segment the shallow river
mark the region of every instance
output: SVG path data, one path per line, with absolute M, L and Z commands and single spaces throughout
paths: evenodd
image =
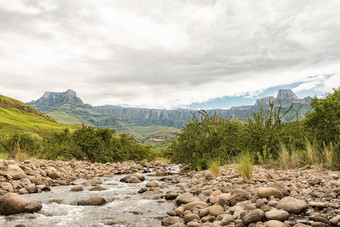
M 84 186 L 84 191 L 76 192 L 69 191 L 74 185 L 52 187 L 50 192 L 37 193 L 24 196 L 41 202 L 43 207 L 41 211 L 33 214 L 22 214 L 6 216 L 0 216 L 0 226 L 12 227 L 19 226 L 33 227 L 46 226 L 50 227 L 55 226 L 87 226 L 91 227 L 108 226 L 135 226 L 137 227 L 148 226 L 152 227 L 161 226 L 161 218 L 166 216 L 166 212 L 173 209 L 174 204 L 163 199 L 152 199 L 158 195 L 163 195 L 169 190 L 174 190 L 176 186 L 169 184 L 168 188 L 161 189 L 162 193 L 154 194 L 150 195 L 137 193 L 140 189 L 145 187 L 146 182 L 153 180 L 158 181 L 159 185 L 164 183 L 159 180 L 163 177 L 157 177 L 145 174 L 146 180 L 140 183 L 130 184 L 118 181 L 126 175 L 117 175 L 113 177 L 102 177 L 96 178 L 103 182 L 102 187 L 107 189 L 103 191 L 88 191 L 92 186 Z M 103 196 L 107 202 L 104 206 L 80 206 L 76 205 L 76 201 L 88 198 L 92 196 Z M 85 179 L 78 179 L 73 184 L 79 185 L 86 181 Z M 51 200 L 60 200 L 56 202 L 51 202 Z

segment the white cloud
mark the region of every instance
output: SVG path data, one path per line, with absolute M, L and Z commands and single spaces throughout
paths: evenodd
M 66 0 L 52 1 L 41 0 L 33 1 L 0 1 L 0 33 L 0 89 L 1 93 L 26 101 L 38 98 L 45 90 L 54 91 L 62 91 L 70 88 L 75 90 L 84 101 L 94 104 L 125 104 L 133 106 L 168 108 L 185 106 L 195 102 L 204 102 L 215 98 L 227 96 L 255 96 L 270 87 L 302 82 L 294 91 L 310 89 L 327 92 L 340 84 L 339 72 L 340 54 L 340 1 L 334 0 L 323 2 L 316 0 L 289 1 L 285 0 L 272 1 L 206 0 L 177 1 L 167 0 L 120 0 L 114 1 L 104 0 L 98 1 L 86 0 L 70 1 Z

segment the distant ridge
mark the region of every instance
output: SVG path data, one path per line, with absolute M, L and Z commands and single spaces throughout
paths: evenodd
M 65 123 L 83 123 L 99 127 L 105 127 L 114 128 L 122 131 L 127 130 L 127 125 L 140 126 L 151 126 L 156 125 L 179 128 L 183 127 L 187 121 L 191 118 L 191 113 L 199 116 L 199 111 L 195 110 L 183 109 L 172 110 L 160 109 L 136 108 L 123 107 L 111 105 L 93 106 L 86 104 L 78 97 L 75 91 L 69 89 L 64 92 L 46 92 L 42 97 L 35 101 L 28 103 L 39 110 L 52 116 L 58 121 Z M 296 119 L 296 113 L 300 119 L 304 118 L 307 111 L 313 111 L 309 104 L 311 100 L 310 96 L 300 100 L 293 91 L 289 89 L 279 89 L 276 97 L 271 96 L 256 100 L 254 105 L 234 107 L 227 109 L 216 109 L 206 110 L 209 115 L 216 114 L 223 117 L 230 118 L 233 116 L 243 119 L 253 116 L 253 112 L 259 110 L 261 103 L 268 114 L 269 110 L 269 103 L 270 101 L 277 105 L 282 105 L 282 112 L 288 109 L 293 102 L 293 108 L 290 113 L 284 117 L 284 121 L 291 121 Z

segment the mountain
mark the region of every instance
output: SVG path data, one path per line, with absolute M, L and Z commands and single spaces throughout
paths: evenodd
M 39 99 L 28 104 L 40 111 L 47 114 L 60 122 L 72 124 L 83 124 L 90 125 L 101 128 L 106 127 L 116 129 L 117 133 L 125 132 L 133 135 L 141 141 L 149 143 L 161 142 L 173 138 L 177 133 L 193 115 L 199 116 L 200 114 L 198 110 L 179 109 L 175 110 L 139 108 L 126 108 L 112 105 L 92 106 L 89 104 L 84 104 L 82 100 L 78 97 L 75 91 L 68 90 L 65 92 L 47 92 Z M 206 110 L 209 115 L 216 114 L 223 117 L 230 118 L 233 116 L 243 119 L 253 116 L 253 112 L 259 110 L 261 105 L 263 106 L 265 113 L 269 113 L 270 109 L 269 102 L 273 102 L 276 106 L 282 105 L 282 113 L 289 109 L 293 102 L 293 108 L 284 118 L 285 121 L 291 121 L 296 119 L 297 114 L 300 120 L 305 117 L 306 111 L 313 111 L 309 104 L 312 98 L 308 97 L 300 100 L 291 90 L 286 90 L 280 89 L 276 98 L 272 96 L 256 100 L 254 105 L 235 107 L 228 109 L 216 109 Z
M 199 116 L 199 111 L 195 110 L 193 111 L 186 109 L 169 110 L 161 109 L 131 108 L 127 108 L 110 105 L 106 105 L 102 106 L 97 106 L 93 107 L 97 112 L 108 113 L 118 117 L 125 122 L 132 122 L 138 125 L 146 126 L 155 125 L 171 126 L 173 127 L 180 128 L 184 126 L 187 121 L 192 117 L 191 113 Z M 256 100 L 254 105 L 235 107 L 228 109 L 215 109 L 207 110 L 208 115 L 212 115 L 215 113 L 220 116 L 230 118 L 233 116 L 243 119 L 245 119 L 252 116 L 254 111 L 259 111 L 261 103 L 268 114 L 270 109 L 269 104 L 270 100 L 277 106 L 282 105 L 282 113 L 284 113 L 290 106 L 293 102 L 293 108 L 284 118 L 285 121 L 291 121 L 296 119 L 296 114 L 298 114 L 299 119 L 303 119 L 307 111 L 313 111 L 309 104 L 312 98 L 308 97 L 300 99 L 290 90 L 280 89 L 276 98 L 272 96 Z
M 122 133 L 124 132 L 135 136 L 136 139 L 146 143 L 151 143 L 156 142 L 154 138 L 158 138 L 160 141 L 167 140 L 174 137 L 179 130 L 173 127 L 169 127 L 157 125 L 143 125 L 137 125 L 131 121 L 124 121 L 117 116 L 106 112 L 97 110 L 89 104 L 84 104 L 82 100 L 77 95 L 75 91 L 69 89 L 64 92 L 45 92 L 43 96 L 37 100 L 29 102 L 29 105 L 46 114 L 52 117 L 58 122 L 70 124 L 83 124 L 93 126 L 100 128 L 110 128 L 115 129 L 117 133 Z
M 58 123 L 54 119 L 47 115 L 40 112 L 28 105 L 12 98 L 0 95 L 0 134 L 8 134 L 20 131 L 29 132 L 37 134 L 44 135 L 50 134 L 54 130 L 61 130 L 67 127 L 71 129 L 79 128 L 79 126 L 67 125 Z

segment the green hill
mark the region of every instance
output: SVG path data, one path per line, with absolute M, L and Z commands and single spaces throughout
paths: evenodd
M 66 126 L 72 130 L 79 128 L 79 126 L 62 124 L 57 122 L 51 117 L 36 110 L 30 106 L 24 103 L 14 99 L 4 96 L 0 95 L 0 134 L 9 134 L 15 132 L 21 131 L 25 132 L 29 132 L 41 135 L 47 135 L 51 134 L 52 130 L 58 131 L 64 129 Z

